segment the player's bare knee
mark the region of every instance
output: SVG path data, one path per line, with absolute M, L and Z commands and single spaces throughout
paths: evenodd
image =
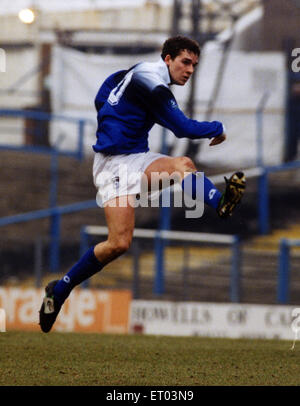
M 188 171 L 190 170 L 191 171 L 196 170 L 196 168 L 194 163 L 191 158 L 185 156 L 183 157 L 182 158 L 182 164 L 184 168 Z
M 113 253 L 116 257 L 121 255 L 125 253 L 129 248 L 131 244 L 131 237 L 123 236 L 125 237 L 119 237 L 119 238 L 115 240 L 110 242 L 112 251 Z
M 196 168 L 194 162 L 188 157 L 185 156 L 176 158 L 177 160 L 176 164 L 177 168 L 177 170 L 181 172 L 182 175 L 187 172 L 191 172 L 196 170 Z

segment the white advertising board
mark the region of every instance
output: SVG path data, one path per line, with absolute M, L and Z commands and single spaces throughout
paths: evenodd
M 192 336 L 239 338 L 283 339 L 294 340 L 298 321 L 293 317 L 292 312 L 297 306 L 270 305 L 207 303 L 154 301 L 133 300 L 131 304 L 130 317 L 130 328 L 131 332 L 141 332 L 145 334 L 159 335 Z

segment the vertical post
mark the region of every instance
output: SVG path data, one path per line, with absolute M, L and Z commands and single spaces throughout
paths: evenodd
M 79 253 L 80 257 L 84 255 L 89 248 L 89 237 L 86 231 L 85 232 L 85 227 L 82 227 L 81 231 L 80 232 L 80 248 Z
M 51 237 L 50 244 L 50 271 L 53 272 L 57 272 L 59 268 L 59 257 L 60 237 L 61 215 L 59 211 L 57 209 L 53 209 L 53 213 L 51 217 L 51 222 L 50 233 Z
M 132 289 L 133 293 L 133 297 L 134 299 L 138 299 L 140 295 L 139 289 L 140 285 L 139 280 L 139 264 L 140 250 L 139 243 L 138 241 L 134 241 L 132 245 L 133 263 L 133 285 Z
M 200 24 L 201 18 L 201 6 L 202 8 L 201 0 L 192 0 L 190 7 L 191 7 L 190 11 L 191 33 L 191 37 L 200 43 L 202 39 L 200 30 L 201 26 Z M 197 75 L 193 74 L 190 80 L 190 90 L 187 105 L 187 113 L 190 118 L 194 118 L 195 114 L 195 97 L 196 93 Z
M 278 303 L 283 304 L 287 304 L 289 300 L 289 292 L 290 276 L 289 253 L 290 250 L 288 242 L 286 239 L 281 239 L 280 244 L 279 256 L 278 273 L 277 299 Z
M 268 176 L 268 172 L 265 168 L 263 172 L 258 179 L 258 205 L 259 233 L 263 235 L 268 234 L 270 226 L 269 225 L 269 195 Z
M 265 91 L 262 96 L 257 107 L 256 112 L 256 136 L 257 158 L 256 156 L 257 162 L 257 166 L 259 167 L 263 167 L 264 163 L 263 155 L 263 115 L 264 109 L 270 95 L 270 91 Z
M 42 285 L 42 247 L 43 249 L 42 241 L 41 237 L 38 237 L 35 242 L 35 263 L 34 267 L 35 275 L 35 281 L 36 288 L 40 288 Z
M 84 142 L 83 144 L 84 137 L 84 133 L 85 121 L 86 120 L 80 119 L 78 123 L 78 149 L 77 156 L 80 161 L 83 159 L 84 155 Z
M 159 226 L 159 230 L 155 238 L 155 268 L 154 289 L 154 293 L 158 295 L 164 293 L 164 252 L 166 241 L 161 238 L 161 230 L 170 230 L 171 216 L 171 207 L 164 207 L 163 203 L 165 200 L 169 203 L 171 203 L 171 195 L 169 199 L 164 199 L 163 194 L 166 193 L 171 193 L 170 189 L 162 190 L 160 197 L 160 209 Z M 166 128 L 162 127 L 162 137 L 161 154 L 167 154 L 167 146 L 166 139 L 167 135 Z
M 85 228 L 84 226 L 81 230 L 80 235 L 80 243 L 79 256 L 81 257 L 86 253 L 89 248 L 89 236 L 85 230 Z M 83 288 L 88 288 L 89 286 L 89 279 L 86 279 L 86 280 L 82 282 L 80 286 Z
M 267 234 L 269 231 L 269 218 L 268 179 L 268 171 L 264 168 L 263 147 L 263 114 L 265 106 L 271 93 L 267 90 L 263 93 L 256 110 L 256 150 L 257 148 L 256 156 L 257 166 L 264 169 L 263 173 L 258 179 L 258 186 L 259 196 L 258 200 L 259 208 L 258 206 L 259 214 L 259 230 L 260 234 Z
M 163 294 L 165 290 L 164 281 L 164 245 L 163 247 L 164 241 L 161 236 L 161 232 L 159 230 L 156 234 L 155 239 L 155 255 L 156 263 L 155 261 L 156 269 L 154 283 L 154 293 L 158 295 L 159 295 Z
M 160 198 L 160 210 L 159 229 L 162 230 L 170 230 L 171 218 L 171 196 L 172 192 L 170 188 L 169 188 L 162 190 Z M 167 154 L 166 134 L 166 130 L 164 127 L 162 130 L 162 142 L 161 153 L 163 154 Z M 163 206 L 165 202 L 166 206 Z
M 240 302 L 240 276 L 241 258 L 240 241 L 238 236 L 234 236 L 234 241 L 232 245 L 232 262 L 230 280 L 230 298 L 231 302 L 238 303 Z
M 160 230 L 170 230 L 171 216 L 171 193 L 172 193 L 170 188 L 166 188 L 168 189 L 162 190 L 161 197 L 161 199 L 162 203 L 160 209 Z M 166 139 L 167 135 L 167 131 L 166 128 L 162 128 L 162 140 L 161 153 L 163 154 L 167 154 L 168 150 Z M 164 198 L 164 194 L 170 194 L 169 199 L 168 198 Z M 168 207 L 164 207 L 163 202 L 167 202 L 168 203 Z
M 183 300 L 186 301 L 187 301 L 188 297 L 189 285 L 189 256 L 190 258 L 189 251 L 189 247 L 184 244 L 183 264 L 182 270 L 182 274 L 183 292 Z
M 181 31 L 181 26 L 180 21 L 181 23 L 181 18 L 183 15 L 182 7 L 183 5 L 183 0 L 173 0 L 173 8 L 171 32 L 171 36 L 173 36 L 178 35 Z
M 256 114 L 256 150 L 257 148 L 256 156 L 257 166 L 262 168 L 263 164 L 263 142 L 262 137 L 263 117 L 263 113 L 262 109 L 257 109 Z
M 51 53 L 52 43 L 40 43 L 38 47 L 40 68 L 40 73 L 39 77 L 40 83 L 40 108 L 41 110 L 50 114 L 51 112 L 51 98 L 49 84 L 49 78 L 51 67 Z M 39 145 L 43 145 L 50 146 L 49 134 L 50 132 L 50 124 L 49 120 L 44 120 L 40 122 L 42 131 L 42 138 L 40 137 Z M 40 39 L 40 33 L 38 32 L 38 36 L 37 41 Z M 38 16 L 37 20 L 40 20 L 41 16 Z
M 50 190 L 49 203 L 49 207 L 52 208 L 56 207 L 57 203 L 57 197 L 58 177 L 58 169 L 59 163 L 58 156 L 58 152 L 56 147 L 53 147 L 51 154 L 50 171 Z
M 54 210 L 50 218 L 50 263 L 49 267 L 51 272 L 57 272 L 59 265 L 59 245 L 60 235 L 59 237 L 60 229 L 60 219 L 58 213 Z M 53 209 L 57 206 L 57 197 L 58 175 L 58 152 L 55 146 L 51 152 L 50 173 L 51 178 L 50 181 L 50 186 L 49 207 Z

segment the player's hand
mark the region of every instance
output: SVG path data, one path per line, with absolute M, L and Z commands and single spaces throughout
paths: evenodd
M 218 136 L 213 138 L 209 145 L 210 146 L 218 145 L 219 144 L 226 140 L 226 134 L 224 133 Z

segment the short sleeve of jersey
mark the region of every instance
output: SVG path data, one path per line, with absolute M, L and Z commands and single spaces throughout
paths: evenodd
M 107 100 L 110 93 L 113 88 L 121 81 L 128 71 L 126 70 L 123 70 L 116 72 L 108 77 L 104 82 L 100 88 L 96 96 L 95 101 L 95 107 L 97 111 L 99 111 Z

